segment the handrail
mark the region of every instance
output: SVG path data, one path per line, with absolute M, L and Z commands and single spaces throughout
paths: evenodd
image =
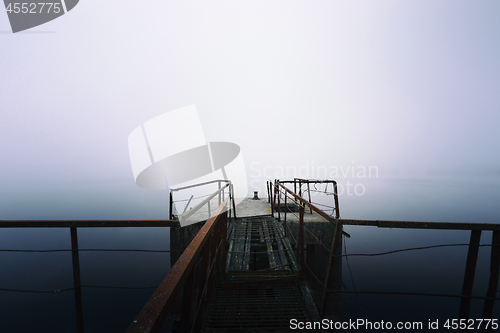
M 159 332 L 163 323 L 172 307 L 176 297 L 184 286 L 183 306 L 183 310 L 187 309 L 188 318 L 184 318 L 184 312 L 181 318 L 184 323 L 191 323 L 189 316 L 191 311 L 193 294 L 193 287 L 196 280 L 194 275 L 199 257 L 203 252 L 204 267 L 215 267 L 214 263 L 222 263 L 224 265 L 227 213 L 225 209 L 229 201 L 229 197 L 221 204 L 207 221 L 194 238 L 150 298 L 126 332 L 131 333 Z M 209 285 L 212 283 L 211 275 L 215 270 L 208 270 L 201 271 L 201 275 L 205 274 L 205 279 L 201 278 L 200 284 Z M 209 257 L 213 264 L 209 265 L 208 261 Z M 204 287 L 200 286 L 200 294 Z M 216 233 L 212 238 L 212 232 Z M 199 302 L 203 300 L 202 296 Z
M 192 188 L 196 187 L 210 184 L 215 183 L 219 183 L 223 182 L 230 183 L 230 181 L 228 180 L 211 180 L 213 181 L 209 181 L 201 183 L 194 184 L 179 188 L 175 188 L 169 189 L 173 192 L 186 189 Z
M 398 228 L 421 229 L 446 230 L 477 230 L 500 231 L 500 224 L 480 223 L 451 222 L 436 222 L 414 221 L 370 220 L 344 219 L 340 219 L 344 225 L 371 226 L 375 226 L 381 228 Z
M 276 180 L 274 185 L 270 183 L 274 188 L 274 199 L 270 190 L 269 196 L 272 200 L 273 210 L 277 198 L 281 192 L 280 188 L 285 189 L 285 201 L 287 193 L 300 202 L 299 244 L 301 259 L 301 265 L 304 261 L 303 256 L 304 238 L 303 231 L 304 227 L 303 215 L 304 207 L 308 206 L 317 213 L 329 221 L 337 222 L 333 237 L 330 253 L 330 258 L 323 290 L 322 314 L 325 316 L 329 295 L 348 292 L 374 294 L 382 293 L 387 294 L 427 296 L 454 297 L 461 298 L 458 318 L 465 319 L 469 318 L 471 299 L 485 299 L 482 318 L 491 318 L 494 301 L 500 299 L 495 296 L 500 275 L 500 224 L 480 223 L 445 222 L 406 221 L 384 220 L 367 220 L 345 219 L 333 218 L 302 197 L 300 189 L 298 195 L 287 188 L 284 183 L 308 183 L 316 182 L 295 177 L 294 181 L 282 181 Z M 340 239 L 339 235 L 343 225 L 364 226 L 373 226 L 381 228 L 396 228 L 442 230 L 466 230 L 471 232 L 462 289 L 462 293 L 458 295 L 423 293 L 365 291 L 353 291 L 335 290 L 330 287 L 330 278 L 333 267 L 333 262 L 335 255 Z M 487 292 L 485 297 L 473 296 L 472 293 L 480 239 L 482 231 L 493 231 L 491 249 L 490 278 Z M 329 181 L 335 186 L 337 182 Z M 301 266 L 301 275 L 303 276 L 303 270 Z M 338 209 L 338 202 L 334 207 Z M 280 212 L 278 207 L 278 219 Z
M 334 218 L 326 213 L 322 210 L 317 207 L 316 206 L 300 196 L 296 194 L 292 191 L 286 187 L 279 181 L 278 180 L 277 185 L 278 186 L 279 186 L 285 190 L 291 195 L 305 205 L 309 206 L 311 209 L 329 221 L 336 223 L 338 220 L 338 218 Z
M 232 184 L 229 180 L 226 184 L 199 203 L 194 207 L 178 216 L 179 222 L 181 226 L 184 226 L 186 220 L 200 209 L 212 199 L 220 193 L 221 193 Z
M 274 198 L 276 201 L 276 192 L 278 192 L 278 210 L 280 200 L 279 195 L 281 192 L 280 187 L 286 191 L 290 195 L 300 202 L 299 209 L 299 240 L 298 242 L 300 258 L 300 276 L 303 280 L 305 277 L 305 270 L 306 266 L 305 255 L 304 214 L 305 206 L 307 206 L 313 211 L 327 220 L 335 224 L 334 234 L 333 232 L 331 246 L 325 281 L 325 287 L 323 293 L 323 299 L 321 313 L 324 317 L 329 296 L 327 289 L 329 289 L 331 284 L 331 277 L 333 270 L 335 255 L 342 234 L 349 235 L 342 230 L 342 220 L 338 219 L 339 215 L 338 204 L 338 200 L 336 197 L 336 218 L 329 215 L 301 196 L 295 193 L 282 184 L 278 179 L 275 183 L 275 194 Z M 336 192 L 336 182 L 332 181 L 330 182 L 334 182 L 335 194 Z M 285 214 L 285 224 L 286 222 L 286 212 Z M 285 194 L 285 199 L 288 197 Z M 280 214 L 279 209 L 277 214 Z
M 110 227 L 171 227 L 176 222 L 173 220 L 0 220 L 0 228 L 54 228 L 77 227 L 81 228 Z

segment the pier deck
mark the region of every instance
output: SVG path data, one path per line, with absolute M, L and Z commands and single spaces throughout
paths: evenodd
M 230 234 L 225 279 L 220 275 L 217 277 L 204 325 L 203 331 L 208 332 L 290 332 L 290 319 L 296 319 L 303 322 L 310 321 L 319 321 L 319 315 L 305 283 L 298 278 L 299 267 L 291 246 L 285 235 L 282 227 L 273 216 L 269 215 L 240 217 L 234 222 Z M 245 207 L 253 206 L 251 211 L 255 213 L 261 203 L 256 200 L 253 205 L 247 201 Z

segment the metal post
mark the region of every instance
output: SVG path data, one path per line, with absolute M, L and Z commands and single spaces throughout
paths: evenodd
M 333 235 L 332 244 L 330 252 L 330 260 L 325 280 L 325 285 L 321 315 L 323 317 L 325 316 L 328 300 L 328 294 L 327 290 L 330 288 L 331 280 L 331 273 L 332 275 L 337 245 L 342 235 L 342 224 L 337 220 L 335 230 Z
M 288 208 L 287 203 L 287 195 L 285 192 L 284 197 L 285 195 L 284 202 L 285 207 L 284 214 L 284 221 L 286 227 L 287 213 Z
M 70 227 L 72 254 L 73 272 L 74 282 L 75 304 L 76 311 L 77 333 L 84 333 L 83 318 L 83 309 L 82 302 L 81 283 L 80 272 L 79 257 L 78 246 L 77 227 Z
M 304 238 L 304 206 L 301 204 L 299 207 L 299 236 L 300 258 L 300 278 L 304 280 L 305 274 L 305 267 Z
M 334 187 L 334 199 L 336 214 L 336 218 L 339 219 L 340 217 L 339 208 L 339 204 L 337 188 L 337 183 L 335 182 L 333 183 Z
M 234 197 L 234 191 L 233 184 L 231 184 L 230 187 L 232 199 L 233 211 L 233 215 L 235 220 L 237 218 L 236 213 Z
M 281 210 L 280 206 L 281 200 L 281 189 L 278 189 L 278 204 L 277 208 L 278 212 L 278 221 L 281 221 Z
M 492 243 L 490 265 L 490 273 L 489 286 L 487 292 L 486 297 L 495 297 L 497 290 L 498 282 L 499 278 L 500 258 L 500 231 L 493 231 L 492 239 Z M 493 319 L 492 315 L 494 303 L 494 299 L 487 299 L 485 301 L 482 318 L 487 319 Z
M 170 192 L 170 199 L 169 208 L 170 220 L 173 220 L 173 199 L 172 192 Z
M 278 185 L 275 179 L 274 188 L 274 192 L 272 204 L 271 209 L 272 207 L 272 214 L 274 218 L 275 209 L 276 199 L 278 187 Z
M 218 200 L 218 204 L 220 207 L 221 201 L 221 194 L 219 191 Z M 219 179 L 218 184 L 218 188 L 220 191 L 221 186 L 221 182 Z
M 307 182 L 308 194 L 309 199 L 309 203 L 312 203 L 311 199 L 310 188 L 310 184 L 311 183 Z M 312 209 L 310 206 L 310 212 L 312 215 Z
M 474 279 L 478 253 L 479 245 L 481 234 L 481 230 L 472 230 L 471 233 L 466 265 L 464 280 L 463 282 L 462 295 L 466 296 L 470 296 L 472 293 Z M 471 298 L 461 298 L 460 304 L 459 315 L 460 319 L 468 319 L 471 301 Z

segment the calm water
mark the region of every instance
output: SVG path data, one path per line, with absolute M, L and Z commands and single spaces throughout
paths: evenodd
M 481 179 L 460 181 L 430 180 L 376 179 L 366 184 L 366 193 L 362 196 L 340 195 L 341 217 L 354 218 L 499 223 L 500 217 L 497 208 L 500 197 L 498 182 Z M 129 185 L 115 183 L 103 186 L 98 184 L 74 186 L 64 185 L 44 190 L 24 189 L 1 194 L 0 219 L 131 219 L 164 218 L 168 216 L 168 197 L 165 192 L 137 190 Z M 467 247 L 449 247 L 400 253 L 376 257 L 351 257 L 343 263 L 343 279 L 348 289 L 427 292 L 460 294 L 467 253 Z M 76 322 L 73 291 L 45 294 L 0 291 L 0 304 L 1 332 L 76 332 Z M 169 253 L 113 252 L 80 252 L 80 261 L 82 284 L 87 285 L 134 287 L 153 287 L 159 285 L 171 266 Z M 32 290 L 57 290 L 73 287 L 71 252 L 35 253 L 0 252 L 0 288 Z M 155 289 L 138 290 L 82 288 L 83 312 L 86 332 L 124 332 Z M 417 320 L 426 322 L 430 319 L 457 318 L 459 299 L 407 296 L 344 295 L 347 302 L 386 320 Z M 386 229 L 347 226 L 345 230 L 353 236 L 345 242 L 347 253 L 372 253 L 411 247 L 453 243 L 468 243 L 470 232 Z M 88 229 L 79 228 L 79 248 L 140 249 L 169 250 L 169 228 L 110 228 Z M 67 249 L 71 247 L 69 229 L 0 229 L 0 249 Z M 485 296 L 489 275 L 489 247 L 480 248 L 473 294 Z M 343 303 L 344 318 L 378 319 Z M 471 316 L 481 318 L 483 301 L 472 301 Z M 481 243 L 491 243 L 491 232 L 483 232 Z M 500 319 L 499 306 L 495 306 L 495 316 Z
M 500 217 L 498 206 L 500 195 L 498 179 L 486 179 L 478 177 L 474 179 L 464 179 L 460 181 L 445 179 L 408 180 L 404 179 L 376 180 L 366 183 L 366 193 L 362 196 L 345 196 L 340 200 L 341 216 L 347 218 L 369 219 L 499 223 Z M 343 261 L 343 279 L 348 289 L 382 291 L 439 293 L 444 294 L 461 294 L 468 247 L 464 246 L 458 247 L 446 247 L 397 253 L 373 257 L 365 257 L 355 256 Z M 439 319 L 442 324 L 447 319 L 458 318 L 460 299 L 422 296 L 417 296 L 345 294 L 344 299 L 352 305 L 365 311 L 358 310 L 344 302 L 343 306 L 344 318 L 361 318 L 373 321 L 387 320 L 400 321 L 420 321 L 427 325 L 429 319 L 434 320 Z M 353 237 L 345 240 L 345 250 L 349 253 L 373 253 L 390 251 L 405 248 L 420 247 L 443 244 L 469 243 L 470 231 L 387 229 L 372 227 L 346 226 L 345 230 Z M 480 247 L 474 283 L 473 295 L 485 296 L 489 280 L 490 256 L 491 247 Z M 470 318 L 482 318 L 484 300 L 472 300 L 470 314 Z M 483 232 L 480 244 L 491 244 L 492 232 Z M 494 318 L 500 318 L 500 305 L 495 305 L 494 310 Z

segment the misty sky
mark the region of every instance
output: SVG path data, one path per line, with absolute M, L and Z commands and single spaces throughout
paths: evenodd
M 170 1 L 82 0 L 71 12 L 53 21 L 22 33 L 12 35 L 6 12 L 0 10 L 0 212 L 0 218 L 26 217 L 19 202 L 30 209 L 47 205 L 58 206 L 58 200 L 74 210 L 83 211 L 97 198 L 129 194 L 130 203 L 138 198 L 154 206 L 166 198 L 166 194 L 135 187 L 128 153 L 127 138 L 133 129 L 156 115 L 196 103 L 207 141 L 232 141 L 240 145 L 250 177 L 265 168 L 276 171 L 278 166 L 377 166 L 381 177 L 471 177 L 483 183 L 499 183 L 500 173 L 500 1 L 401 1 Z

